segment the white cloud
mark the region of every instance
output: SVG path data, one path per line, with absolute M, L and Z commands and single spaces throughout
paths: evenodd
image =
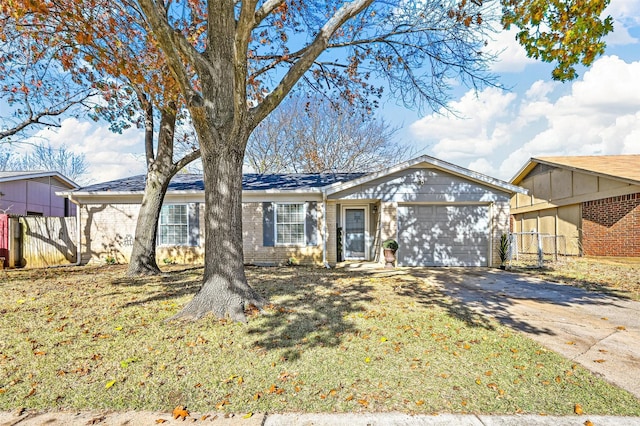
M 89 167 L 89 176 L 83 180 L 94 182 L 107 181 L 144 173 L 146 169 L 144 157 L 144 135 L 140 130 L 133 128 L 125 130 L 122 134 L 112 133 L 105 124 L 86 121 L 79 121 L 73 117 L 63 120 L 59 129 L 45 129 L 34 135 L 33 141 L 38 142 L 46 140 L 54 147 L 66 146 L 70 150 L 76 154 L 84 154 Z
M 517 95 L 513 93 L 505 92 L 495 88 L 488 88 L 476 95 L 471 91 L 466 93 L 460 101 L 451 103 L 451 108 L 457 113 L 457 117 L 450 114 L 433 114 L 425 117 L 415 122 L 409 127 L 415 139 L 435 143 L 431 149 L 436 157 L 455 162 L 488 155 L 494 150 L 508 141 L 509 126 L 498 119 L 507 117 L 512 103 Z
M 452 105 L 462 116 L 455 117 L 432 114 L 413 123 L 410 128 L 416 141 L 432 143 L 432 155 L 502 179 L 510 179 L 526 162 L 530 157 L 558 155 L 604 155 L 640 153 L 640 62 L 626 62 L 614 56 L 606 56 L 596 61 L 591 69 L 584 73 L 583 79 L 572 83 L 567 95 L 559 96 L 567 87 L 556 83 L 536 81 L 522 94 L 503 92 L 496 89 L 488 89 L 475 96 L 470 91 Z
M 499 60 L 491 64 L 491 71 L 496 72 L 522 72 L 528 64 L 536 63 L 537 61 L 531 58 L 527 57 L 525 49 L 517 42 L 516 37 L 517 32 L 514 28 L 510 30 L 502 30 L 497 33 L 493 41 L 490 41 L 488 45 L 489 51 L 498 54 Z
M 614 31 L 607 36 L 605 40 L 609 46 L 618 45 L 638 44 L 639 40 L 630 34 L 630 29 L 640 25 L 640 0 L 612 0 L 604 13 L 613 17 L 614 21 Z

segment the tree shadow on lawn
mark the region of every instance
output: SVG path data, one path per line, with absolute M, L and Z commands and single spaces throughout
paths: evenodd
M 373 302 L 375 297 L 383 297 L 386 291 L 415 302 L 428 309 L 434 307 L 442 308 L 451 316 L 462 321 L 469 326 L 493 330 L 495 326 L 494 318 L 503 324 L 526 333 L 554 335 L 553 329 L 536 326 L 509 313 L 517 298 L 560 305 L 616 303 L 609 297 L 564 285 L 544 282 L 533 283 L 525 276 L 502 271 L 475 270 L 471 268 L 405 268 L 387 271 L 359 271 L 339 269 L 330 270 L 310 267 L 246 267 L 248 282 L 262 295 L 275 303 L 250 322 L 247 333 L 257 336 L 256 347 L 267 349 L 285 349 L 284 358 L 297 359 L 306 348 L 339 346 L 342 335 L 359 331 L 348 319 L 349 315 L 367 310 L 366 304 Z M 136 305 L 194 295 L 202 285 L 201 274 L 194 275 L 188 273 L 199 268 L 175 270 L 158 277 L 120 278 L 112 280 L 112 285 L 148 287 L 154 285 L 157 290 L 138 300 L 128 302 L 126 306 Z M 377 287 L 375 277 L 392 278 L 387 288 Z M 561 294 L 554 300 L 539 297 L 539 291 Z
M 366 304 L 375 300 L 372 295 L 373 285 L 364 281 L 370 281 L 371 276 L 360 272 L 301 267 L 291 268 L 261 268 L 255 271 L 248 270 L 249 281 L 254 288 L 274 303 L 257 318 L 249 323 L 248 334 L 256 336 L 255 347 L 263 350 L 284 349 L 283 358 L 290 360 L 298 359 L 305 350 L 314 347 L 335 347 L 339 345 L 344 334 L 358 331 L 357 327 L 347 319 L 350 314 L 367 311 Z M 256 278 L 262 280 L 257 283 Z
M 124 307 L 140 305 L 157 301 L 164 301 L 179 298 L 188 295 L 195 295 L 202 286 L 202 266 L 176 269 L 164 272 L 160 275 L 153 275 L 138 277 L 132 277 L 122 276 L 111 280 L 111 285 L 116 286 L 145 288 L 145 293 L 147 297 L 126 303 Z M 196 277 L 187 273 L 200 270 Z M 149 287 L 154 289 L 153 293 L 149 293 Z
M 470 327 L 477 327 L 491 330 L 495 330 L 495 323 L 487 316 L 470 307 L 469 305 L 447 293 L 445 289 L 455 285 L 462 283 L 464 278 L 458 274 L 451 274 L 449 270 L 444 268 L 440 270 L 420 268 L 413 268 L 403 272 L 422 279 L 424 283 L 419 283 L 415 281 L 410 281 L 393 288 L 396 294 L 410 298 L 426 308 L 438 307 L 442 309 L 452 317 L 457 319 L 463 322 Z

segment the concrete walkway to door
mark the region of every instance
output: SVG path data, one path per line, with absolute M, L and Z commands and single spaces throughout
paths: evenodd
M 411 273 L 441 287 L 444 292 L 470 309 L 495 318 L 504 324 L 522 332 L 547 347 L 580 364 L 614 384 L 640 397 L 640 303 L 557 283 L 548 282 L 521 274 L 507 272 L 496 269 L 478 268 L 434 268 L 430 269 L 414 269 Z

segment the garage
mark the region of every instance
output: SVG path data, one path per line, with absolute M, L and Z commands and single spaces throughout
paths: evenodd
M 490 214 L 488 205 L 472 205 L 402 204 L 397 207 L 398 237 L 399 248 L 397 254 L 397 261 L 399 266 L 489 266 Z

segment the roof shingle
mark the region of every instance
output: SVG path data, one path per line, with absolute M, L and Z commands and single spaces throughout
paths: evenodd
M 303 190 L 316 189 L 339 182 L 344 182 L 359 178 L 367 173 L 311 173 L 309 174 L 244 174 L 242 185 L 244 191 L 268 190 L 272 189 L 285 190 Z M 79 189 L 75 192 L 143 192 L 145 187 L 145 175 L 138 175 L 127 178 L 91 185 Z M 179 191 L 204 191 L 204 185 L 203 176 L 199 174 L 177 174 L 171 181 L 168 188 L 168 192 Z

